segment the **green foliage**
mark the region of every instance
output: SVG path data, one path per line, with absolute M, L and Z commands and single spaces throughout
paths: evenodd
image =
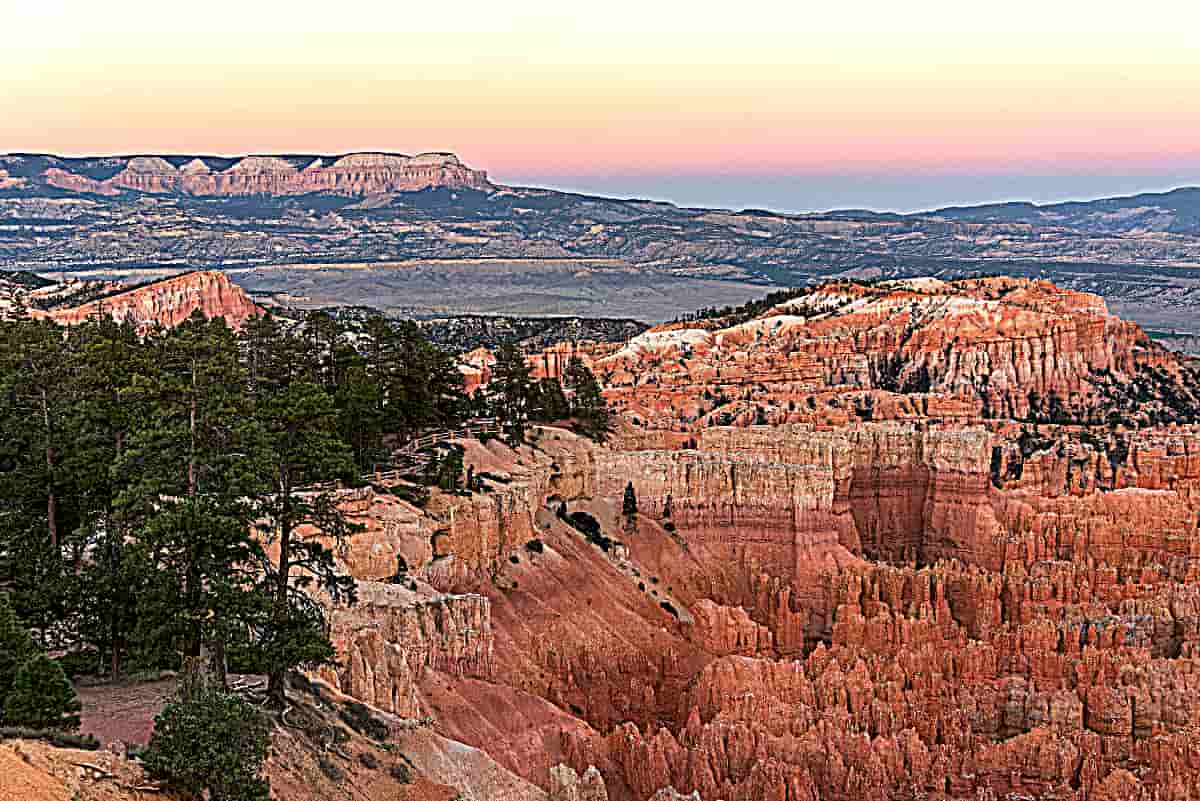
M 256 571 L 265 557 L 260 543 L 249 535 L 251 523 L 246 505 L 239 500 L 195 495 L 166 505 L 139 530 L 139 540 L 132 554 L 142 564 L 153 563 L 157 568 L 142 584 L 138 600 L 137 633 L 142 658 L 149 663 L 157 663 L 173 651 L 196 657 L 208 643 L 230 641 L 243 627 L 252 626 L 264 616 L 264 600 L 257 590 Z
M 262 774 L 270 739 L 270 724 L 258 710 L 235 695 L 210 691 L 168 704 L 156 718 L 154 732 L 143 756 L 147 770 L 175 790 L 194 798 L 205 796 L 215 801 L 266 801 L 269 797 L 269 786 Z
M 38 653 L 26 661 L 18 671 L 4 704 L 4 718 L 7 724 L 42 729 L 60 729 L 70 731 L 78 729 L 80 705 L 74 689 L 59 663 L 44 654 Z
M 440 459 L 436 460 L 434 481 L 439 488 L 448 492 L 458 491 L 463 485 L 463 450 L 461 446 L 449 446 L 444 452 Z
M 80 735 L 53 729 L 37 729 L 15 726 L 0 726 L 0 740 L 12 739 L 31 740 L 40 740 L 59 748 L 96 751 L 100 749 L 101 745 L 100 741 L 91 735 Z
M 38 652 L 27 629 L 21 624 L 9 602 L 7 595 L 0 593 L 0 719 L 3 719 L 3 703 L 12 689 L 18 672 L 23 664 Z
M 578 422 L 580 430 L 587 436 L 602 443 L 611 431 L 611 413 L 602 395 L 600 383 L 577 355 L 573 356 L 568 363 L 564 376 L 565 383 L 572 392 L 571 407 L 571 414 Z
M 628 482 L 624 491 L 622 509 L 622 514 L 628 519 L 636 517 L 638 513 L 638 504 L 635 491 L 632 482 Z
M 269 600 L 270 611 L 258 628 L 262 663 L 269 676 L 269 692 L 276 705 L 284 703 L 284 674 L 294 667 L 327 661 L 333 654 L 327 635 L 323 608 L 308 591 L 319 590 L 336 602 L 354 602 L 354 580 L 338 572 L 332 551 L 317 538 L 297 536 L 298 528 L 311 526 L 337 544 L 354 531 L 330 495 L 303 492 L 305 484 L 354 475 L 352 449 L 340 438 L 337 409 L 329 392 L 312 380 L 313 372 L 298 355 L 305 351 L 303 340 L 265 317 L 247 330 L 242 342 L 251 368 L 250 416 L 257 429 L 251 467 L 257 485 L 253 496 L 254 524 L 260 540 L 275 547 L 276 557 L 259 561 L 265 575 L 260 594 Z
M 571 407 L 560 382 L 552 378 L 544 378 L 532 386 L 531 393 L 530 415 L 532 419 L 544 422 L 555 422 L 571 416 Z
M 456 427 L 470 410 L 455 362 L 423 339 L 415 325 L 376 319 L 352 333 L 327 314 L 311 313 L 300 325 L 265 316 L 248 320 L 240 334 L 197 313 L 179 325 L 140 333 L 101 314 L 67 330 L 45 321 L 0 320 L 0 584 L 11 597 L 0 612 L 0 704 L 24 661 L 49 641 L 72 654 L 71 670 L 120 674 L 130 664 L 220 673 L 223 656 L 270 673 L 272 691 L 280 696 L 284 671 L 330 658 L 327 622 L 313 591 L 338 601 L 353 601 L 353 582 L 339 571 L 333 551 L 353 530 L 329 495 L 314 495 L 306 486 L 335 479 L 351 482 L 388 457 L 384 435 L 403 439 L 426 430 Z M 451 490 L 462 484 L 461 453 L 444 463 L 436 482 Z M 19 632 L 23 645 L 5 644 Z
M 529 367 L 523 354 L 515 345 L 508 343 L 500 347 L 495 354 L 496 362 L 493 366 L 491 379 L 488 388 L 496 417 L 510 442 L 516 444 L 525 442 L 525 424 L 528 419 L 534 388 Z

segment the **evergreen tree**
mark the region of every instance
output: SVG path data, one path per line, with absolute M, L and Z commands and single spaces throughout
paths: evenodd
M 0 720 L 4 718 L 3 703 L 12 689 L 17 673 L 22 665 L 38 652 L 28 631 L 21 623 L 11 605 L 6 594 L 0 593 Z
M 571 413 L 578 421 L 580 430 L 588 437 L 600 442 L 604 441 L 611 430 L 611 415 L 606 402 L 603 397 L 599 382 L 578 356 L 573 356 L 568 363 L 564 376 L 565 383 L 572 392 L 571 405 Z
M 47 321 L 13 321 L 2 323 L 0 342 L 0 496 L 3 500 L 4 524 L 0 532 L 0 582 L 9 588 L 15 608 L 40 633 L 67 620 L 72 574 L 63 566 L 68 537 L 79 527 L 79 511 L 70 488 L 72 478 L 63 462 L 74 440 L 71 425 L 75 390 L 63 329 Z
M 135 381 L 143 381 L 154 370 L 132 324 L 118 324 L 106 315 L 98 315 L 69 330 L 68 343 L 77 396 L 73 407 L 73 447 L 63 464 L 73 477 L 72 486 L 80 511 L 80 525 L 74 543 L 79 549 L 73 557 L 76 597 L 72 603 L 78 612 L 74 627 L 82 641 L 96 646 L 107 658 L 111 675 L 119 676 L 136 620 L 136 605 L 145 565 L 129 558 L 127 546 L 132 532 L 128 521 L 119 512 L 117 501 L 125 482 L 125 474 L 115 468 L 123 457 L 129 430 L 144 411 L 132 392 Z
M 80 722 L 79 712 L 81 707 L 74 689 L 59 663 L 42 653 L 37 653 L 23 664 L 16 674 L 13 685 L 4 702 L 4 719 L 7 724 L 37 729 L 60 729 L 70 731 L 78 729 Z
M 437 462 L 436 485 L 444 491 L 451 492 L 462 489 L 463 463 L 463 449 L 459 446 L 450 446 Z
M 416 325 L 410 321 L 393 323 L 381 317 L 369 319 L 363 338 L 363 356 L 366 366 L 366 374 L 374 385 L 384 429 L 397 435 L 403 440 L 414 438 L 422 431 L 433 428 L 454 429 L 468 414 L 469 404 L 463 392 L 463 379 L 454 362 L 448 355 L 425 340 Z
M 632 482 L 628 482 L 623 497 L 622 514 L 629 522 L 638 515 L 638 505 L 635 490 Z
M 492 369 L 492 378 L 488 385 L 497 419 L 511 442 L 515 444 L 523 443 L 525 438 L 525 425 L 533 386 L 529 367 L 523 354 L 513 343 L 506 343 L 495 352 L 496 361 Z
M 262 713 L 236 695 L 208 690 L 168 704 L 156 718 L 154 730 L 144 756 L 144 762 L 150 774 L 163 780 L 170 788 L 194 798 L 207 798 L 213 801 L 268 801 L 269 785 L 263 773 L 270 742 L 270 723 Z
M 331 495 L 303 492 L 305 485 L 353 474 L 354 467 L 350 449 L 338 436 L 338 415 L 330 394 L 306 378 L 290 357 L 296 350 L 295 337 L 278 326 L 255 332 L 253 403 L 252 416 L 259 439 L 253 450 L 258 487 L 255 497 L 255 525 L 262 541 L 275 547 L 277 555 L 263 563 L 265 573 L 264 590 L 270 598 L 270 612 L 256 643 L 263 668 L 269 675 L 268 692 L 275 705 L 285 704 L 285 673 L 298 666 L 326 661 L 334 654 L 325 629 L 324 609 L 307 590 L 313 588 L 328 594 L 335 603 L 354 600 L 354 580 L 338 572 L 332 553 L 318 538 L 298 536 L 297 530 L 308 525 L 335 543 L 341 543 L 353 530 Z
M 382 388 L 371 378 L 364 364 L 355 364 L 346 370 L 334 396 L 334 403 L 338 411 L 338 427 L 342 437 L 351 447 L 354 460 L 360 472 L 368 472 L 376 463 L 388 461 L 389 455 L 383 447 L 384 417 Z
M 530 418 L 546 422 L 554 422 L 571 416 L 571 409 L 561 385 L 558 380 L 551 378 L 544 378 L 533 386 Z
M 138 651 L 160 665 L 172 651 L 182 652 L 186 683 L 224 683 L 224 649 L 229 630 L 249 615 L 248 566 L 261 562 L 258 543 L 252 539 L 251 508 L 243 499 L 254 490 L 251 453 L 260 439 L 250 415 L 246 373 L 239 363 L 236 337 L 221 318 L 207 320 L 197 312 L 174 329 L 149 336 L 144 346 L 156 369 L 133 383 L 133 399 L 143 411 L 131 429 L 116 468 L 129 478 L 119 500 L 120 513 L 134 530 L 136 557 L 149 572 L 138 596 Z
M 257 579 L 265 559 L 261 544 L 250 536 L 251 520 L 245 503 L 216 496 L 198 495 L 167 504 L 140 529 L 134 558 L 155 568 L 142 584 L 138 600 L 137 639 L 144 662 L 163 665 L 175 652 L 184 654 L 185 684 L 224 687 L 224 648 L 231 640 L 244 640 L 246 629 L 260 625 L 266 614 L 266 600 L 258 590 Z

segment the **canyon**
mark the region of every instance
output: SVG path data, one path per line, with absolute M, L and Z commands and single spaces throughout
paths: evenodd
M 479 486 L 414 502 L 388 480 L 341 492 L 340 504 L 362 528 L 338 553 L 360 584 L 360 604 L 332 610 L 338 663 L 317 673 L 324 684 L 393 716 L 431 721 L 437 734 L 471 746 L 528 783 L 527 798 L 639 801 L 674 799 L 1189 799 L 1197 795 L 1200 655 L 1200 421 L 1196 369 L 1109 312 L 1102 299 L 1031 280 L 997 279 L 825 285 L 748 316 L 737 313 L 653 329 L 621 346 L 566 344 L 529 356 L 533 367 L 553 376 L 566 353 L 587 358 L 619 415 L 612 436 L 602 445 L 559 427 L 535 426 L 522 446 L 466 439 L 456 442 Z M 622 514 L 625 486 L 636 493 L 638 515 Z
M 393 470 L 328 490 L 355 527 L 342 541 L 307 526 L 296 535 L 322 539 L 358 586 L 355 605 L 327 605 L 336 659 L 296 681 L 293 715 L 353 729 L 334 752 L 308 743 L 291 723 L 278 727 L 268 771 L 279 799 L 319 797 L 541 801 L 910 801 L 1193 799 L 1200 790 L 1200 368 L 1111 312 L 1103 298 L 1032 279 L 997 277 L 829 283 L 651 328 L 620 342 L 564 341 L 526 351 L 535 378 L 560 378 L 570 358 L 579 358 L 594 372 L 614 413 L 612 432 L 598 443 L 562 424 L 530 426 L 521 444 L 492 437 L 450 439 L 472 481 L 456 491 L 420 486 Z M 200 271 L 54 312 L 68 322 L 102 308 L 140 325 L 173 324 L 194 310 L 237 323 L 260 311 L 224 274 Z M 41 782 L 66 799 L 79 794 L 79 779 L 61 753 L 26 743 L 0 749 L 0 760 L 31 786 Z M 459 357 L 470 391 L 487 392 L 495 356 L 481 347 Z M 85 703 L 85 730 L 102 730 L 110 716 Z M 402 761 L 407 783 L 379 766 Z M 105 769 L 117 774 L 129 766 L 104 754 Z M 320 764 L 337 754 L 340 774 Z

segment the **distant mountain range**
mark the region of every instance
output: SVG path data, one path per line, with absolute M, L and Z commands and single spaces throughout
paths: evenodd
M 139 280 L 191 269 L 224 269 L 257 297 L 297 306 L 364 305 L 411 316 L 458 314 L 563 315 L 664 320 L 701 307 L 738 303 L 776 288 L 841 277 L 865 278 L 931 275 L 946 278 L 997 272 L 1047 278 L 1071 288 L 1101 293 L 1123 314 L 1163 332 L 1200 329 L 1200 189 L 1040 206 L 1023 202 L 948 208 L 908 215 L 846 210 L 815 214 L 685 208 L 648 200 L 603 198 L 548 190 L 496 185 L 451 154 L 359 154 L 222 157 L 176 155 L 81 158 L 18 154 L 0 157 L 0 269 Z
M 1158 232 L 1196 235 L 1200 232 L 1200 187 L 1186 187 L 1160 193 L 1149 193 L 1087 201 L 1076 201 L 1042 205 L 1020 202 L 942 208 L 932 212 L 914 216 L 933 216 L 949 219 L 1002 223 L 1023 223 L 1031 225 L 1057 225 L 1102 233 L 1127 232 Z

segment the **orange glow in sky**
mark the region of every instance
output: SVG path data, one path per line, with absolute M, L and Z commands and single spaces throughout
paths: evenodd
M 580 13 L 564 2 L 373 3 L 350 0 L 277 4 L 215 0 L 206 3 L 21 1 L 4 10 L 6 34 L 0 52 L 0 150 L 80 154 L 146 152 L 240 153 L 455 150 L 469 164 L 504 174 L 703 173 L 1070 169 L 1105 164 L 1134 169 L 1200 162 L 1200 3 L 1189 1 L 1017 0 L 999 5 L 942 0 L 904 3 L 698 2 L 612 0 Z

